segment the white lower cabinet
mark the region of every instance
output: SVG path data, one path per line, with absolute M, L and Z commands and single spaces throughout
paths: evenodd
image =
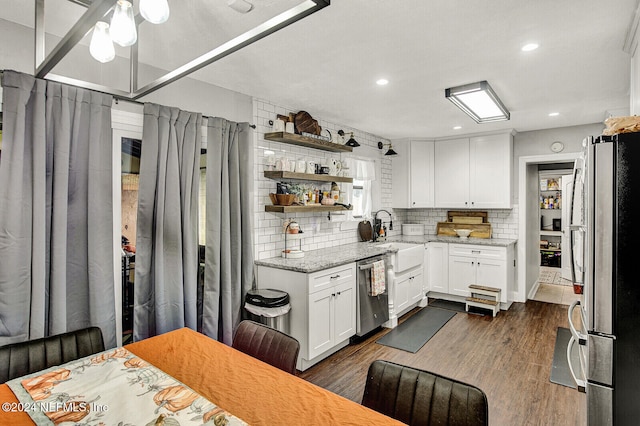
M 483 286 L 499 288 L 501 292 L 501 303 L 506 304 L 509 284 L 513 279 L 515 265 L 513 265 L 513 248 L 489 246 L 458 244 L 449 244 L 449 285 L 448 294 L 465 297 L 470 296 L 469 285 L 474 284 Z
M 258 266 L 257 275 L 258 288 L 270 288 L 285 291 L 290 295 L 291 310 L 289 314 L 290 334 L 300 342 L 300 351 L 297 368 L 303 371 L 350 343 L 348 339 L 356 333 L 356 267 L 355 262 L 321 271 L 307 274 L 299 272 L 263 266 Z
M 395 310 L 399 316 L 409 309 L 414 307 L 424 296 L 424 285 L 423 268 L 421 265 L 420 267 L 403 272 L 395 276 L 395 298 L 394 302 L 395 306 Z
M 430 242 L 426 244 L 426 250 L 427 280 L 427 290 L 442 293 L 449 293 L 449 269 L 448 243 L 436 242 Z
M 309 346 L 308 351 L 309 359 L 313 359 L 334 346 L 348 339 L 355 334 L 356 330 L 355 304 L 356 300 L 355 287 L 348 283 L 344 283 L 309 295 L 309 317 L 308 334 Z

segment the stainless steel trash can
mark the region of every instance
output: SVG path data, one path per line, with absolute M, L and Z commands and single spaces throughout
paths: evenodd
M 289 312 L 291 308 L 289 301 L 289 294 L 281 290 L 269 289 L 253 289 L 248 291 L 245 297 L 245 306 L 249 319 L 259 322 L 289 335 Z

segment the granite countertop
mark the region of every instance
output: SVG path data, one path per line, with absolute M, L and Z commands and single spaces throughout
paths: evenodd
M 414 243 L 441 242 L 463 244 L 483 245 L 492 246 L 507 247 L 518 242 L 514 239 L 487 238 L 470 238 L 462 239 L 458 237 L 437 235 L 433 234 L 427 234 L 423 235 L 412 236 L 404 235 L 398 235 L 400 236 L 389 237 L 387 241 L 409 242 Z
M 264 266 L 300 272 L 309 273 L 314 272 L 349 263 L 390 252 L 397 251 L 397 249 L 383 248 L 372 242 L 359 242 L 350 244 L 342 245 L 310 251 L 306 251 L 304 258 L 294 259 L 287 259 L 279 257 L 257 260 L 254 263 L 259 266 Z
M 255 265 L 264 266 L 306 273 L 311 273 L 346 264 L 375 256 L 397 251 L 397 248 L 389 247 L 380 247 L 378 243 L 366 242 L 355 243 L 314 250 L 305 252 L 305 257 L 298 259 L 287 259 L 280 257 L 276 257 L 254 261 Z M 516 243 L 516 240 L 506 239 L 489 239 L 473 238 L 461 239 L 457 237 L 448 237 L 433 235 L 410 236 L 402 235 L 387 238 L 386 242 L 401 242 L 421 244 L 435 241 L 439 242 L 497 246 L 506 247 Z

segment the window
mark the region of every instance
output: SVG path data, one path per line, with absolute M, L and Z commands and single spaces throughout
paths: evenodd
M 372 206 L 372 191 L 371 193 L 372 184 L 372 180 L 363 180 L 354 178 L 353 183 L 351 197 L 351 203 L 353 207 L 352 214 L 353 219 L 362 220 L 371 216 Z
M 351 204 L 353 205 L 353 209 L 352 214 L 354 219 L 360 219 L 364 218 L 365 214 L 364 209 L 365 204 L 364 201 L 364 188 L 365 182 L 362 180 L 358 180 L 354 179 L 353 183 L 352 196 Z

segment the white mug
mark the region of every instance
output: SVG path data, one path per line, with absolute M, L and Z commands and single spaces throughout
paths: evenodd
M 311 174 L 315 174 L 316 164 L 315 162 L 309 161 L 307 163 L 306 169 L 306 173 Z
M 274 155 L 269 155 L 265 157 L 266 161 L 266 170 L 274 170 L 275 166 L 276 160 Z
M 284 121 L 280 119 L 276 119 L 274 122 L 273 131 L 276 132 L 284 132 L 285 130 L 285 123 Z
M 289 160 L 285 157 L 281 157 L 280 160 L 281 168 L 276 170 L 289 171 L 290 171 L 290 164 Z M 277 161 L 276 164 L 277 166 Z

